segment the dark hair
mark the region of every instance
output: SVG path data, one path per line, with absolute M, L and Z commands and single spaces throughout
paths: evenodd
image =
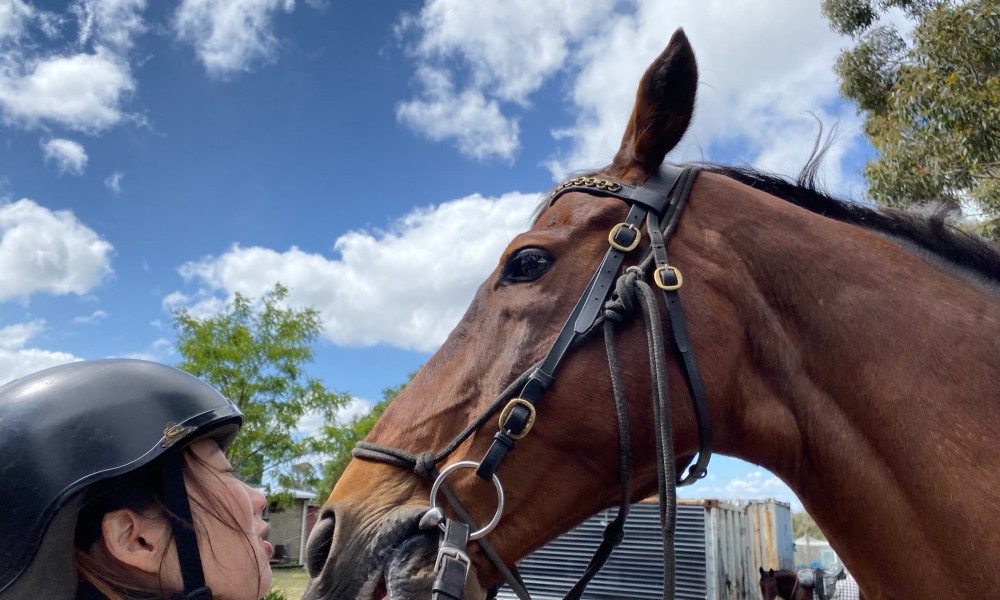
M 88 583 L 110 600 L 129 600 L 141 598 L 167 598 L 177 591 L 164 589 L 162 575 L 163 563 L 161 562 L 157 585 L 153 586 L 145 579 L 137 576 L 112 556 L 102 536 L 103 517 L 112 511 L 128 509 L 147 518 L 169 520 L 171 516 L 164 500 L 164 484 L 160 460 L 141 469 L 97 484 L 87 490 L 78 518 L 75 539 L 74 563 L 81 581 Z M 183 451 L 186 460 L 182 461 L 184 478 L 190 493 L 189 498 L 195 523 L 185 522 L 183 526 L 192 527 L 202 536 L 207 535 L 199 524 L 199 515 L 206 515 L 244 536 L 249 552 L 253 552 L 250 537 L 242 529 L 223 499 L 209 491 L 191 466 L 198 463 L 215 477 L 220 477 L 187 446 Z M 207 546 L 214 555 L 211 539 L 207 539 Z M 166 539 L 168 544 L 172 543 L 172 535 Z

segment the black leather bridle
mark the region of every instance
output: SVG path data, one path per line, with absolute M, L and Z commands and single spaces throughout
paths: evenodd
M 597 177 L 577 177 L 560 184 L 549 197 L 549 207 L 565 193 L 578 192 L 621 199 L 631 206 L 625 220 L 610 231 L 608 251 L 545 357 L 516 380 L 471 424 L 440 452 L 415 455 L 406 451 L 364 441 L 359 443 L 352 453 L 357 458 L 389 463 L 435 479 L 431 500 L 434 510 L 421 522 L 422 527 L 440 526 L 445 532 L 436 564 L 438 576 L 433 589 L 435 599 L 460 598 L 470 562 L 464 550 L 469 539 L 476 539 L 487 556 L 521 600 L 530 599 L 515 568 L 507 568 L 484 536 L 495 526 L 503 507 L 503 491 L 496 472 L 505 456 L 530 432 L 536 418 L 536 407 L 554 380 L 557 368 L 568 352 L 603 326 L 611 373 L 619 430 L 621 499 L 617 517 L 606 527 L 603 540 L 584 574 L 565 598 L 577 599 L 623 537 L 623 529 L 630 505 L 631 447 L 627 406 L 617 364 L 613 335 L 616 324 L 641 309 L 645 322 L 653 383 L 661 526 L 664 544 L 664 598 L 674 597 L 674 529 L 676 514 L 676 486 L 688 485 L 705 476 L 712 451 L 712 434 L 706 394 L 694 354 L 678 292 L 683 282 L 681 271 L 669 263 L 665 245 L 676 226 L 697 176 L 697 169 L 664 164 L 643 186 L 633 186 Z M 651 267 L 655 287 L 662 290 L 671 325 L 674 344 L 680 354 L 697 421 L 699 444 L 698 458 L 685 476 L 676 479 L 661 323 L 653 288 L 644 280 Z M 497 514 L 488 526 L 469 535 L 469 526 L 473 521 L 444 480 L 455 467 L 474 466 L 479 477 L 495 483 L 499 497 Z M 504 405 L 493 443 L 480 463 L 455 463 L 440 474 L 435 467 Z M 651 242 L 645 258 L 619 275 L 624 258 L 639 246 L 643 222 Z M 443 491 L 461 519 L 445 519 L 435 503 L 438 488 Z

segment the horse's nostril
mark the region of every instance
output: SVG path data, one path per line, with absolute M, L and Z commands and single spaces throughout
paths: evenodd
M 306 564 L 310 577 L 316 578 L 324 567 L 332 545 L 336 519 L 332 510 L 325 510 L 311 532 L 307 545 L 307 555 Z

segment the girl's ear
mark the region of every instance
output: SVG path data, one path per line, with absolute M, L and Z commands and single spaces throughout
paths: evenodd
M 166 520 L 147 517 L 128 509 L 120 509 L 107 513 L 102 520 L 102 535 L 107 550 L 114 559 L 145 574 L 156 576 L 160 574 L 162 564 L 171 540 L 169 526 Z

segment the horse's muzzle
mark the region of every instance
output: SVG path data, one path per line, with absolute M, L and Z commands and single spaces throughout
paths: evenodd
M 435 575 L 434 568 L 440 533 L 436 527 L 429 530 L 420 529 L 419 522 L 428 508 L 403 507 L 392 509 L 379 518 L 364 518 L 343 505 L 329 505 L 310 535 L 307 546 L 306 561 L 311 580 L 302 600 L 406 600 L 429 599 Z M 470 570 L 464 597 L 470 600 L 485 598 L 485 594 L 476 581 L 475 570 Z

